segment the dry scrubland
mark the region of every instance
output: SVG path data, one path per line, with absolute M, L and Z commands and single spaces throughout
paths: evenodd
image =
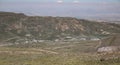
M 83 19 L 79 19 L 71 17 L 58 17 L 44 16 L 46 17 L 40 16 L 28 16 L 22 13 L 2 12 L 0 12 L 0 65 L 120 65 L 120 58 L 119 53 L 111 54 L 98 54 L 94 51 L 96 51 L 96 47 L 99 46 L 99 42 L 95 41 L 79 41 L 83 38 L 87 39 L 85 40 L 90 40 L 96 38 L 102 38 L 111 34 L 118 33 L 120 33 L 120 24 L 111 23 L 103 22 L 91 21 Z M 119 44 L 119 37 L 117 44 L 113 42 L 112 42 L 116 37 L 115 38 L 114 36 L 112 41 L 109 41 L 112 39 L 108 40 L 108 43 L 103 43 L 102 47 L 105 46 L 114 45 L 118 46 Z M 48 40 L 44 42 L 39 41 L 42 43 L 32 42 L 37 40 Z M 69 42 L 61 42 L 68 40 L 69 40 Z M 58 40 L 60 42 L 52 42 Z M 72 39 L 77 41 L 71 41 Z M 53 40 L 54 41 L 49 41 L 49 40 Z M 70 37 L 70 41 L 69 39 Z
M 88 41 L 72 42 L 54 42 L 50 41 L 52 42 L 35 43 L 31 44 L 18 44 L 2 46 L 0 48 L 0 65 L 120 65 L 120 60 L 119 56 L 120 54 L 119 53 L 113 54 L 107 54 L 105 55 L 101 54 L 97 54 L 95 51 L 96 46 L 98 42 L 96 41 Z

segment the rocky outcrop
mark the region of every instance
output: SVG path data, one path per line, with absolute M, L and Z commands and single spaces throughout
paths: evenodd
M 120 51 L 120 46 L 108 46 L 104 47 L 98 48 L 97 52 L 100 53 L 115 53 Z
M 106 38 L 100 40 L 99 46 L 97 50 L 98 53 L 112 53 L 119 52 L 120 50 L 120 34 L 112 34 Z

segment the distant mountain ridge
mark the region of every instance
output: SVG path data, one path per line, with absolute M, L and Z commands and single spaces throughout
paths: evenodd
M 70 17 L 58 17 L 44 16 L 46 17 L 40 16 L 27 16 L 22 13 L 3 12 L 0 12 L 0 40 L 12 38 L 16 37 L 25 38 L 32 38 L 37 39 L 48 40 L 61 39 L 68 36 L 72 37 L 85 36 L 100 36 L 107 35 L 115 33 L 120 33 L 120 24 L 111 23 L 103 22 L 99 22 L 91 21 L 83 19 L 79 19 Z

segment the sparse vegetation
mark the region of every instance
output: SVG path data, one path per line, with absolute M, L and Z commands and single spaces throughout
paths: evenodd
M 120 26 L 119 24 L 100 22 L 88 21 L 88 20 L 72 18 L 73 17 L 52 17 L 32 16 L 27 16 L 21 13 L 20 13 L 0 12 L 0 65 L 120 65 L 120 54 L 119 52 L 112 54 L 100 54 L 96 53 L 96 47 L 99 43 L 100 38 L 102 38 L 111 34 L 116 33 L 120 33 Z M 109 43 L 108 44 L 112 45 L 113 42 Z M 116 44 L 119 45 L 119 43 Z
M 112 55 L 107 55 L 107 56 L 99 54 L 96 54 L 94 51 L 97 41 L 82 41 L 78 42 L 47 42 L 41 43 L 27 44 L 23 45 L 25 44 L 12 45 L 1 47 L 0 48 L 0 65 L 119 65 L 120 63 L 120 61 L 119 54 L 116 54 L 115 56 L 111 54 Z
M 111 23 L 99 22 L 92 21 L 81 19 L 74 18 L 70 17 L 49 17 L 45 16 L 47 17 L 37 16 L 27 16 L 21 13 L 2 12 L 0 12 L 0 36 L 1 40 L 4 39 L 18 36 L 18 37 L 23 38 L 23 37 L 26 38 L 39 39 L 50 40 L 61 39 L 64 37 L 70 36 L 74 38 L 81 36 L 89 37 L 90 36 L 94 36 L 98 38 L 99 37 L 105 36 L 113 33 L 120 33 L 120 24 Z M 30 34 L 30 36 L 28 37 L 26 37 L 26 34 Z

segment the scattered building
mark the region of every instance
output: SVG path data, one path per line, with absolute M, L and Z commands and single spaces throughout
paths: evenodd
M 38 42 L 44 42 L 46 40 L 38 40 Z
M 29 37 L 31 36 L 31 34 L 27 34 L 24 36 Z
M 32 43 L 33 42 L 37 43 L 37 40 L 36 39 L 33 39 Z
M 91 40 L 96 41 L 101 40 L 98 38 L 91 38 Z

